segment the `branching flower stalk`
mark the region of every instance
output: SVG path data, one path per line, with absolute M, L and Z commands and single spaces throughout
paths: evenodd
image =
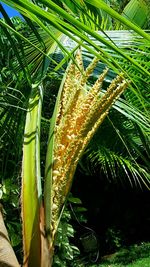
M 70 63 L 60 88 L 57 99 L 53 116 L 51 123 L 46 164 L 45 185 L 45 198 L 46 232 L 49 242 L 49 249 L 52 256 L 55 236 L 63 207 L 70 189 L 77 164 L 89 142 L 107 115 L 114 102 L 128 86 L 128 83 L 122 73 L 112 81 L 105 94 L 102 97 L 100 91 L 101 90 L 103 83 L 109 69 L 106 68 L 91 88 L 87 84 L 87 80 L 98 63 L 98 58 L 94 59 L 84 72 L 81 50 L 79 50 L 76 55 L 76 61 L 79 68 L 73 63 Z

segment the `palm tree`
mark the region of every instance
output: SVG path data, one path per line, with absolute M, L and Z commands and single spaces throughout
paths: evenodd
M 24 75 L 24 82 L 27 82 L 31 92 L 26 97 L 30 99 L 27 106 L 27 111 L 23 149 L 22 178 L 22 207 L 24 250 L 24 266 L 49 266 L 52 261 L 49 257 L 48 249 L 50 250 L 52 258 L 53 252 L 54 238 L 66 198 L 70 189 L 72 178 L 77 164 L 85 148 L 102 121 L 106 116 L 113 102 L 116 98 L 125 88 L 127 84 L 124 80 L 124 76 L 120 75 L 120 71 L 123 71 L 128 78 L 132 81 L 131 87 L 131 93 L 125 93 L 124 98 L 115 104 L 115 108 L 119 110 L 131 119 L 132 122 L 137 119 L 140 127 L 139 131 L 141 138 L 145 142 L 134 142 L 136 148 L 147 141 L 148 120 L 146 102 L 137 89 L 140 83 L 140 79 L 144 79 L 147 84 L 149 80 L 149 74 L 148 63 L 146 58 L 141 63 L 136 59 L 140 58 L 143 42 L 141 40 L 141 49 L 135 56 L 133 52 L 135 43 L 133 41 L 133 50 L 126 54 L 124 48 L 120 48 L 109 35 L 103 32 L 104 35 L 95 32 L 88 27 L 89 23 L 94 24 L 92 17 L 89 15 L 86 3 L 90 4 L 90 1 L 81 2 L 77 1 L 66 6 L 67 2 L 61 1 L 63 6 L 67 11 L 52 1 L 41 0 L 42 8 L 30 2 L 29 1 L 4 1 L 5 3 L 14 5 L 27 19 L 28 24 L 34 32 L 34 40 L 36 39 L 36 45 L 33 40 L 33 35 L 29 38 L 24 37 L 20 32 L 15 29 L 8 17 L 4 14 L 7 21 L 1 20 L 1 24 L 12 45 L 13 42 L 12 31 L 19 44 L 14 47 L 15 54 L 20 67 Z M 45 75 L 47 67 L 47 63 L 53 62 L 55 65 L 53 72 L 62 67 L 71 57 L 72 62 L 67 71 L 59 92 L 51 124 L 48 147 L 45 176 L 44 209 L 42 202 L 39 143 L 41 112 L 41 107 L 44 89 L 42 81 Z M 93 87 L 86 86 L 87 78 L 92 71 L 98 60 L 99 59 L 113 71 L 112 74 L 119 73 L 119 76 L 113 80 L 109 78 L 109 86 L 107 90 L 104 86 L 99 100 L 98 90 L 100 85 L 104 79 L 107 71 L 105 69 Z M 107 4 L 95 0 L 91 3 L 95 10 L 100 9 L 104 12 L 123 23 L 138 34 L 143 37 L 147 45 L 150 38 L 148 34 L 114 11 Z M 145 178 L 148 178 L 148 174 L 145 169 L 141 170 L 136 162 L 134 166 L 130 165 L 130 161 L 114 155 L 109 160 L 113 169 L 115 160 L 124 168 L 125 165 L 135 177 L 137 170 L 140 177 L 145 183 Z M 77 49 L 79 44 L 82 48 L 96 56 L 96 60 L 84 71 L 81 55 L 80 52 L 75 59 L 73 54 Z M 76 42 L 71 50 L 67 49 L 60 39 L 62 33 L 66 35 Z M 55 50 L 56 44 L 62 52 L 64 57 L 58 64 L 50 54 Z M 72 13 L 74 9 L 80 10 L 81 18 L 77 20 Z M 8 114 L 2 111 L 3 124 L 10 115 L 11 109 Z M 35 56 L 40 64 L 33 67 L 31 63 Z M 63 158 L 59 158 L 64 148 L 66 152 L 65 160 L 63 163 Z M 143 114 L 140 114 L 134 105 L 130 106 L 134 101 Z M 33 50 L 31 50 L 31 45 L 40 52 L 33 55 Z M 29 46 L 23 50 L 23 45 L 22 41 Z M 40 28 L 40 33 L 35 26 L 35 22 Z M 106 158 L 106 153 L 101 153 L 101 157 Z M 26 206 L 28 202 L 32 203 L 32 206 Z M 37 55 L 42 55 L 42 62 Z M 97 113 L 102 105 L 101 113 Z M 50 43 L 47 37 L 51 36 Z M 101 48 L 99 42 L 104 45 Z M 135 98 L 139 100 L 137 105 Z M 110 165 L 104 164 L 105 168 Z M 47 227 L 45 232 L 44 223 Z M 48 41 L 44 42 L 46 36 Z M 12 68 L 17 68 L 14 64 Z M 76 88 L 75 93 L 72 88 Z M 86 21 L 82 19 L 87 17 Z M 128 98 L 128 104 L 125 102 Z M 89 106 L 93 103 L 93 107 Z M 116 126 L 113 127 L 117 130 Z

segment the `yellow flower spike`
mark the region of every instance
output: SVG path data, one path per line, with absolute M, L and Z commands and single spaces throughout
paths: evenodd
M 61 114 L 63 115 L 69 107 L 67 104 L 71 102 L 71 98 L 72 100 L 76 97 L 77 99 L 78 95 L 79 91 L 78 92 L 79 86 L 78 87 L 79 82 L 80 78 L 81 80 L 83 69 L 83 63 L 80 49 L 79 49 L 76 54 L 76 64 L 78 65 L 78 69 L 77 66 L 75 64 L 71 64 L 70 68 L 68 68 L 63 90 L 61 98 L 62 102 L 61 103 Z M 69 89 L 73 88 L 72 89 L 72 90 Z
M 123 73 L 121 73 L 121 74 L 116 76 L 112 81 L 108 88 L 107 89 L 107 93 L 112 92 L 124 79 Z
M 79 81 L 82 77 L 82 74 L 84 70 L 83 66 L 83 62 L 82 57 L 81 49 L 78 49 L 78 50 L 76 54 L 76 58 L 75 59 L 78 66 L 79 67 L 75 66 L 75 69 L 74 78 Z
M 97 102 L 94 103 L 96 104 L 92 106 L 89 116 L 82 128 L 81 133 L 83 136 L 87 136 L 89 130 L 93 128 L 95 122 L 97 125 L 97 129 L 105 117 L 105 114 L 104 117 L 101 122 L 101 115 L 103 115 L 106 111 L 106 116 L 107 114 L 107 110 L 108 112 L 114 102 L 120 95 L 128 86 L 128 82 L 124 81 L 118 85 L 118 82 L 115 84 L 116 79 L 115 78 L 112 82 L 113 86 L 109 86 L 107 91 L 106 92 L 101 98 L 97 99 Z M 118 77 L 117 80 L 118 81 Z
M 97 64 L 99 61 L 100 60 L 96 57 L 94 57 L 94 58 L 87 68 L 86 69 L 84 73 L 83 72 L 83 76 L 81 80 L 81 86 L 84 86 L 86 83 L 89 77 L 92 73 L 94 69 L 97 65 Z
M 57 112 L 57 125 L 59 125 L 59 122 L 65 111 L 66 105 L 66 104 L 68 101 L 70 97 L 70 88 L 72 88 L 71 92 L 72 90 L 73 92 L 73 85 L 72 81 L 74 77 L 75 69 L 75 65 L 73 64 L 71 64 L 66 73 L 64 86 L 63 89 L 63 90 L 60 101 L 59 110 Z
M 46 163 L 45 188 L 45 194 L 46 226 L 46 231 L 49 241 L 49 245 L 50 253 L 53 253 L 55 236 L 63 208 L 65 202 L 71 186 L 76 167 L 86 147 L 94 134 L 107 115 L 114 102 L 127 87 L 128 85 L 122 74 L 116 77 L 112 82 L 105 93 L 101 96 L 100 91 L 104 79 L 108 71 L 106 68 L 91 88 L 87 87 L 86 82 L 98 62 L 98 59 L 94 59 L 84 72 L 83 69 L 83 63 L 80 49 L 76 55 L 75 59 L 79 66 L 79 68 L 72 63 L 70 63 L 63 80 L 59 91 L 52 120 L 50 129 L 49 142 Z
M 93 88 L 92 86 L 89 92 L 90 94 L 95 95 L 97 95 L 95 96 L 99 95 L 100 91 L 101 88 L 104 80 L 107 74 L 109 69 L 107 68 L 106 68 L 96 81 L 94 85 L 93 84 Z
M 84 123 L 87 119 L 88 116 L 90 120 L 90 117 L 92 106 L 94 109 L 95 103 L 99 102 L 97 100 L 98 96 L 99 98 L 99 93 L 104 79 L 108 72 L 108 68 L 106 68 L 97 80 L 91 89 L 89 90 L 87 95 L 86 96 L 84 101 L 83 102 L 82 106 L 78 109 L 77 114 L 76 123 L 75 128 L 76 126 L 76 131 L 79 133 L 81 127 L 83 127 Z M 87 112 L 87 117 L 86 115 Z

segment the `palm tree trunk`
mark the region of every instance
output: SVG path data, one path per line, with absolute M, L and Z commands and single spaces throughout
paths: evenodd
M 8 238 L 8 233 L 6 228 L 4 222 L 1 209 L 1 205 L 0 208 L 0 266 L 3 267 L 18 267 L 20 266 L 18 262 L 12 247 L 10 243 L 9 236 Z

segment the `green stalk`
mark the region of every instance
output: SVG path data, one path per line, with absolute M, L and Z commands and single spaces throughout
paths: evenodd
M 22 171 L 22 212 L 23 234 L 24 258 L 24 266 L 37 267 L 41 267 L 41 241 L 40 220 L 40 216 L 42 205 L 41 175 L 40 170 L 40 141 L 39 143 L 40 135 L 40 123 L 41 117 L 42 95 L 43 86 L 39 86 L 32 89 L 31 94 L 29 101 L 29 105 L 26 117 L 26 120 L 24 136 L 23 152 Z

